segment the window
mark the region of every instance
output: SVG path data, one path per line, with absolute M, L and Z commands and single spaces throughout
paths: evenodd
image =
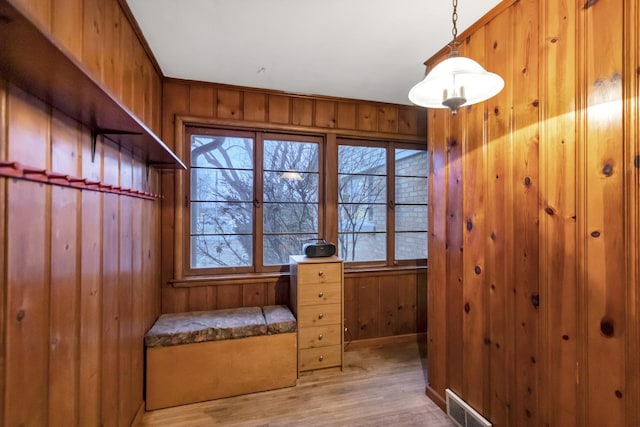
M 376 147 L 345 145 L 339 145 L 338 155 L 339 245 L 339 253 L 347 261 L 386 261 L 386 241 L 387 229 L 386 225 L 387 195 L 387 172 L 386 149 L 382 147 Z
M 257 132 L 238 132 L 208 129 L 188 128 L 191 158 L 190 166 L 189 237 L 189 268 L 199 273 L 214 272 L 254 272 L 276 270 L 289 262 L 289 255 L 300 253 L 304 240 L 318 237 L 320 232 L 320 172 L 321 138 L 272 134 Z
M 428 158 L 427 151 L 401 148 L 396 148 L 395 153 L 395 200 L 393 212 L 395 216 L 395 260 L 422 259 L 427 259 L 428 219 Z
M 404 261 L 427 259 L 428 199 L 428 151 L 403 146 L 399 144 L 340 140 L 338 151 L 338 197 L 339 223 L 338 227 L 339 253 L 347 262 L 368 262 L 394 264 Z

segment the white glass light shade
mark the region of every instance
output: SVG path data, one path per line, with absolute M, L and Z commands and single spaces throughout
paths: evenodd
M 280 177 L 282 179 L 294 181 L 299 181 L 303 180 L 303 179 L 300 173 L 296 171 L 287 171 L 283 173 L 282 173 Z
M 435 66 L 422 81 L 416 84 L 410 91 L 408 97 L 412 103 L 429 108 L 451 108 L 454 113 L 460 107 L 477 103 L 493 97 L 503 89 L 504 81 L 499 75 L 486 71 L 480 64 L 469 58 L 458 56 L 455 50 L 450 57 Z M 444 103 L 445 99 L 453 97 L 461 102 L 453 107 Z

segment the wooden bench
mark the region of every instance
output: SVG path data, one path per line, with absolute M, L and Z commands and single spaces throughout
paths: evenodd
M 296 385 L 297 372 L 296 321 L 290 310 L 285 306 L 266 306 L 161 315 L 145 336 L 146 356 L 146 409 L 150 410 Z

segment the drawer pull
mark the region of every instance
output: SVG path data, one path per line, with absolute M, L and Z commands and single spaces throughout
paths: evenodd
M 319 271 L 318 274 L 319 278 L 320 277 L 324 276 L 324 272 L 323 271 Z
M 321 292 L 319 292 L 318 297 L 321 298 L 325 295 L 324 294 L 321 290 Z
M 318 319 L 321 319 L 319 320 L 323 319 L 324 315 L 325 314 L 321 313 L 318 315 Z
M 320 342 L 323 338 L 323 335 L 321 334 L 319 334 L 318 339 Z
M 320 355 L 318 359 L 321 363 L 322 362 L 324 358 L 323 355 Z

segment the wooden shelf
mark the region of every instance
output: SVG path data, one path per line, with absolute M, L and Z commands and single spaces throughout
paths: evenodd
M 93 135 L 103 135 L 128 150 L 136 157 L 150 165 L 161 168 L 186 169 L 184 163 L 141 121 L 97 81 L 93 77 L 80 62 L 27 15 L 20 7 L 10 0 L 0 0 L 0 78 L 5 79 L 85 125 L 91 130 Z

